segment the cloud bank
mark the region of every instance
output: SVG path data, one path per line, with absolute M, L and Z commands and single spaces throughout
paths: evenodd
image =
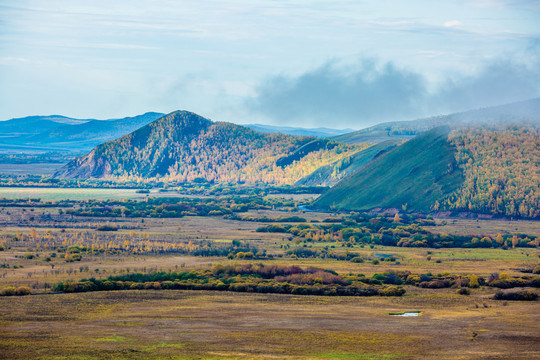
M 333 61 L 295 77 L 289 76 L 273 76 L 256 88 L 256 97 L 247 101 L 246 105 L 250 111 L 282 124 L 291 123 L 303 124 L 361 127 L 384 121 L 406 120 L 420 117 L 461 111 L 533 98 L 540 96 L 540 62 L 532 61 L 529 65 L 518 63 L 510 59 L 501 59 L 489 62 L 473 75 L 458 74 L 442 82 L 434 89 L 422 74 L 400 68 L 391 62 L 383 64 L 371 59 L 363 59 L 354 65 L 345 66 Z

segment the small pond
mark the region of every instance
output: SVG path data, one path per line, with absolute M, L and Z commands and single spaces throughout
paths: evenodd
M 372 255 L 376 258 L 381 258 L 385 259 L 395 257 L 393 258 L 398 258 L 397 256 L 390 254 L 388 254 L 376 253 Z
M 420 316 L 421 312 L 419 311 L 407 311 L 409 312 L 394 313 L 390 313 L 388 314 L 394 316 L 407 317 L 415 317 Z

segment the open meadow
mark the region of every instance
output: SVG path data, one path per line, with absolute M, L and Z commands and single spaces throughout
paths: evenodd
M 305 197 L 286 197 L 276 206 L 276 195 L 268 198 L 268 205 L 250 205 L 237 215 L 191 215 L 175 217 L 133 216 L 111 212 L 116 217 L 89 215 L 86 200 L 102 201 L 102 194 L 132 195 L 130 190 L 92 189 L 45 189 L 40 196 L 60 203 L 8 203 L 0 209 L 0 288 L 30 288 L 31 296 L 0 296 L 0 357 L 14 359 L 147 359 L 249 359 L 254 358 L 321 359 L 531 359 L 540 357 L 539 341 L 540 305 L 538 301 L 501 301 L 493 298 L 500 289 L 488 283 L 495 274 L 503 279 L 523 279 L 519 289 L 538 293 L 533 284 L 540 275 L 523 275 L 540 263 L 540 250 L 535 246 L 463 248 L 443 248 L 388 246 L 375 241 L 342 239 L 340 232 L 318 236 L 317 230 L 311 235 L 298 232 L 266 232 L 270 220 L 278 219 L 278 231 L 303 224 L 331 230 L 348 221 L 340 214 L 302 211 L 288 205 Z M 274 294 L 262 289 L 239 288 L 234 282 L 269 281 L 248 274 L 219 280 L 232 282 L 228 291 L 209 278 L 216 290 L 206 290 L 210 285 L 180 282 L 175 289 L 165 290 L 166 281 L 145 283 L 123 290 L 73 292 L 66 287 L 60 291 L 57 284 L 75 284 L 82 279 L 92 279 L 98 283 L 112 279 L 122 280 L 132 275 L 149 276 L 153 274 L 195 274 L 208 277 L 218 276 L 220 267 L 285 268 L 293 265 L 322 276 L 335 274 L 363 290 L 401 288 L 406 293 L 395 296 L 346 296 L 301 294 L 299 289 L 324 289 L 326 282 L 291 283 L 291 289 Z M 456 233 L 495 238 L 501 231 L 504 235 L 525 234 L 531 239 L 540 236 L 537 222 L 531 221 L 421 219 L 432 232 Z M 391 314 L 417 311 L 419 316 L 404 317 Z M 123 202 L 100 208 L 109 212 Z M 223 207 L 229 199 L 211 202 Z M 474 285 L 471 275 L 481 280 L 480 286 Z M 68 198 L 76 202 L 61 203 Z
M 164 359 L 411 359 L 531 359 L 539 358 L 538 340 L 539 306 L 537 302 L 503 302 L 491 300 L 486 292 L 478 292 L 466 297 L 449 292 L 434 295 L 424 291 L 416 291 L 400 298 L 363 298 L 234 293 L 230 292 L 141 290 L 29 296 L 20 298 L 1 298 L 0 355 L 13 359 L 145 359 L 149 358 Z M 392 317 L 389 313 L 414 310 L 422 312 L 418 317 Z

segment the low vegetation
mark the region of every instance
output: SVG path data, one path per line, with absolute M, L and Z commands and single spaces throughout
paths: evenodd
M 257 229 L 258 232 L 287 233 L 296 239 L 297 245 L 301 242 L 305 244 L 334 242 L 338 246 L 352 247 L 358 244 L 368 245 L 372 244 L 389 246 L 412 247 L 448 248 L 456 247 L 469 248 L 492 248 L 537 247 L 540 243 L 540 238 L 525 234 L 504 235 L 499 234 L 495 237 L 468 235 L 454 235 L 426 230 L 423 226 L 432 226 L 436 224 L 432 219 L 402 214 L 385 216 L 381 215 L 355 214 L 351 216 L 323 220 L 323 224 L 303 223 L 294 225 L 282 224 L 275 224 L 262 226 Z M 322 256 L 327 249 L 311 250 L 311 255 Z
M 217 265 L 210 270 L 183 272 L 162 272 L 146 274 L 136 273 L 118 276 L 112 276 L 104 280 L 92 278 L 74 282 L 62 282 L 55 285 L 53 290 L 64 292 L 76 292 L 120 290 L 155 289 L 209 290 L 308 295 L 341 296 L 401 296 L 406 292 L 402 287 L 392 286 L 373 286 L 384 284 L 380 282 L 372 282 L 360 276 L 351 276 L 343 277 L 332 271 L 314 268 L 304 269 L 298 266 L 257 265 L 247 264 L 243 265 Z

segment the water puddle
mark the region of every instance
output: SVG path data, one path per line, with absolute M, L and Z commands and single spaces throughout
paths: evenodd
M 390 313 L 388 314 L 394 316 L 407 317 L 415 317 L 420 316 L 421 312 L 419 311 L 410 311 L 408 312 L 394 313 Z
M 397 256 L 391 254 L 375 253 L 372 255 L 377 258 L 381 258 L 385 259 L 392 258 L 392 257 L 397 258 Z

